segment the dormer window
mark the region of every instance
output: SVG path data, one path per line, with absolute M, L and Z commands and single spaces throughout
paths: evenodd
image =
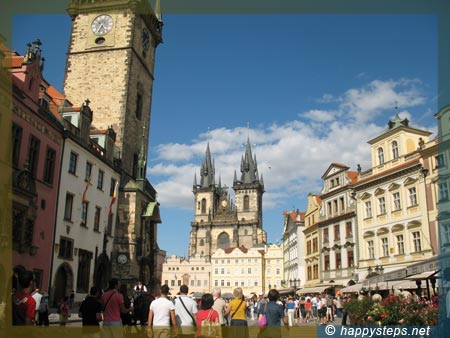
M 381 148 L 378 148 L 378 161 L 379 163 L 377 164 L 381 165 L 384 164 L 384 152 L 383 148 L 379 147 Z
M 42 98 L 40 101 L 40 105 L 44 110 L 48 110 L 49 108 L 49 102 L 46 100 Z

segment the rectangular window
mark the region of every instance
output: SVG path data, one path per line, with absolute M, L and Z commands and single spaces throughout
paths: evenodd
M 352 235 L 352 223 L 350 222 L 346 222 L 346 237 L 351 237 Z
M 99 169 L 98 175 L 97 188 L 101 190 L 103 189 L 103 185 L 104 173 L 103 171 Z
M 65 206 L 64 219 L 67 220 L 71 221 L 72 219 L 73 198 L 73 195 L 69 193 L 66 193 Z
M 436 168 L 440 168 L 444 166 L 445 164 L 444 158 L 443 154 L 440 154 L 435 157 L 436 163 Z
M 400 210 L 401 208 L 400 198 L 400 194 L 401 193 L 397 192 L 393 194 L 394 207 L 394 211 Z
M 311 242 L 309 239 L 307 242 L 307 255 L 310 255 L 311 253 Z
M 94 225 L 94 231 L 99 231 L 100 219 L 101 208 L 97 206 L 95 208 Z
M 329 240 L 329 233 L 328 228 L 324 228 L 326 229 L 323 229 L 323 240 L 324 242 L 328 242 Z
M 36 176 L 39 158 L 40 140 L 35 137 L 31 135 L 30 140 L 29 150 L 28 154 L 29 168 L 30 171 L 34 177 Z
M 71 173 L 75 175 L 76 173 L 77 164 L 78 156 L 76 153 L 72 152 L 71 152 L 70 156 L 69 165 L 69 173 Z
M 91 176 L 92 172 L 92 163 L 91 163 L 87 161 L 86 160 L 85 175 L 85 181 L 88 181 Z
M 318 279 L 319 272 L 317 271 L 319 271 L 318 266 L 318 264 L 314 264 L 316 265 L 313 265 L 313 277 L 314 279 Z
M 65 237 L 60 237 L 60 243 L 58 256 L 61 258 L 68 259 L 72 259 L 73 253 L 73 240 Z
M 389 256 L 389 251 L 388 238 L 384 237 L 386 238 L 381 238 L 382 248 L 383 255 L 384 257 Z
M 349 267 L 353 267 L 354 265 L 354 255 L 353 251 L 348 251 L 347 254 L 347 266 Z
M 43 178 L 43 181 L 48 184 L 52 185 L 53 183 L 54 174 L 56 157 L 56 151 L 50 148 L 47 148 L 45 163 Z
M 397 243 L 398 254 L 403 255 L 404 253 L 404 240 L 403 235 L 396 235 Z
M 330 259 L 329 255 L 324 255 L 324 270 L 326 271 L 330 270 Z
M 378 199 L 379 205 L 379 211 L 380 215 L 385 214 L 386 212 L 386 210 L 385 197 L 381 197 Z
M 447 200 L 449 199 L 448 188 L 447 182 L 441 182 L 443 183 L 439 183 L 438 188 L 439 186 L 439 200 L 442 201 Z
M 372 212 L 371 203 L 372 202 L 369 201 L 365 202 L 365 206 L 366 218 L 372 217 Z
M 93 256 L 92 252 L 87 251 L 79 248 L 78 253 L 78 257 L 79 261 L 78 262 L 77 285 L 77 292 L 83 293 L 87 293 L 89 290 L 89 281 L 91 261 Z
M 318 250 L 318 238 L 316 237 L 317 238 L 313 238 L 313 252 L 317 252 Z
M 336 252 L 335 257 L 336 270 L 337 269 L 341 269 L 342 267 L 341 254 L 340 252 Z
M 81 225 L 86 226 L 87 224 L 88 206 L 88 202 L 84 202 L 83 204 L 82 202 L 81 220 Z
M 417 203 L 417 199 L 416 188 L 414 187 L 408 189 L 409 196 L 410 206 L 415 206 L 419 203 Z
M 334 225 L 334 239 L 335 241 L 340 240 L 340 232 L 339 225 Z
M 344 197 L 342 197 L 338 200 L 340 200 L 340 210 L 343 212 L 345 209 Z
M 112 197 L 114 194 L 116 184 L 116 180 L 113 178 L 111 178 L 110 187 L 110 196 Z
M 328 202 L 327 205 L 328 214 L 331 215 L 332 213 L 332 207 L 331 202 Z
M 368 254 L 369 259 L 373 259 L 375 258 L 374 249 L 374 244 L 373 240 L 369 240 L 368 242 L 367 240 Z
M 13 123 L 12 128 L 12 163 L 14 167 L 18 167 L 20 154 L 21 145 L 22 139 L 22 135 L 23 129 L 19 126 Z
M 413 243 L 415 252 L 421 252 L 421 243 L 420 232 L 417 231 L 412 233 L 413 237 Z
M 108 217 L 108 221 L 107 230 L 106 234 L 110 236 L 112 236 L 112 232 L 113 224 L 114 214 L 109 214 Z
M 251 275 L 251 268 L 248 268 L 248 274 Z
M 226 274 L 225 273 L 225 269 L 223 268 L 221 268 L 220 273 L 222 275 Z
M 310 280 L 312 279 L 312 268 L 313 267 L 309 266 L 307 268 L 307 279 Z

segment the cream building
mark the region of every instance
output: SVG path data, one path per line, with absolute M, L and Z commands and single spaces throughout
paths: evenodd
M 278 289 L 282 289 L 283 271 L 284 271 L 283 262 L 283 244 L 270 244 L 265 247 L 264 264 L 264 273 L 263 277 L 264 285 L 264 293 L 273 288 Z
M 181 257 L 174 255 L 166 258 L 165 262 L 162 266 L 162 284 L 167 284 L 169 287 L 172 295 L 176 295 L 179 291 L 179 287 L 182 285 L 188 285 L 190 293 L 199 292 L 211 292 L 211 286 L 210 282 L 211 276 L 211 264 L 206 258 L 199 255 L 191 256 L 188 261 L 185 257 Z
M 387 130 L 377 137 L 367 142 L 371 145 L 372 163 L 372 168 L 361 173 L 354 187 L 357 203 L 359 262 L 358 272 L 359 280 L 363 280 L 369 274 L 375 270 L 379 273 L 392 271 L 433 256 L 431 241 L 422 162 L 420 156 L 420 147 L 428 142 L 430 132 L 410 127 L 407 119 L 402 119 L 397 115 L 394 119 L 389 121 Z

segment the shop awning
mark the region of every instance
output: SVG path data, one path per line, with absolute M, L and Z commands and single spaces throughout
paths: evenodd
M 340 290 L 341 293 L 352 293 L 359 292 L 363 286 L 363 284 L 361 283 L 356 283 L 356 284 L 346 287 Z
M 304 294 L 322 293 L 323 292 L 328 289 L 334 287 L 334 285 L 318 285 L 316 286 L 303 288 L 297 291 L 297 295 Z
M 417 281 L 415 280 L 424 280 L 432 278 L 439 278 L 438 273 L 440 271 L 436 271 L 432 270 L 434 271 L 428 271 L 406 277 L 405 279 Z
M 295 291 L 295 289 L 293 288 L 285 288 L 281 289 L 278 289 L 278 291 L 280 295 L 284 295 L 292 293 L 296 292 Z

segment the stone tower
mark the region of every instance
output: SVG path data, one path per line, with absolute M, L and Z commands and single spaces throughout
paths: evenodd
M 155 9 L 151 8 L 148 0 L 70 0 L 68 11 L 73 23 L 68 53 L 63 91 L 67 98 L 76 105 L 89 99 L 93 115 L 93 125 L 97 129 L 105 129 L 112 128 L 116 133 L 116 150 L 114 158 L 120 165 L 122 172 L 118 198 L 118 211 L 115 237 L 114 235 L 113 274 L 132 283 L 139 278 L 151 287 L 159 283 L 150 272 L 155 271 L 157 245 L 156 240 L 156 223 L 160 222 L 156 192 L 145 177 L 147 147 L 149 138 L 152 91 L 154 76 L 155 49 L 162 40 L 162 24 L 159 1 L 156 0 Z
M 194 212 L 194 220 L 191 224 L 192 229 L 190 235 L 189 257 L 199 254 L 209 260 L 214 252 L 219 248 L 226 249 L 232 247 L 244 247 L 249 248 L 267 241 L 266 233 L 262 228 L 262 195 L 264 191 L 263 180 L 258 178 L 256 159 L 252 157 L 250 143 L 248 139 L 245 153 L 242 159 L 241 167 L 242 177 L 238 180 L 235 172 L 233 188 L 235 194 L 236 204 L 229 195 L 227 186 L 222 186 L 221 178 L 216 185 L 214 163 L 211 157 L 209 144 L 207 145 L 206 154 L 200 170 L 200 184 L 197 183 L 197 175 L 194 176 L 193 192 L 195 201 Z

